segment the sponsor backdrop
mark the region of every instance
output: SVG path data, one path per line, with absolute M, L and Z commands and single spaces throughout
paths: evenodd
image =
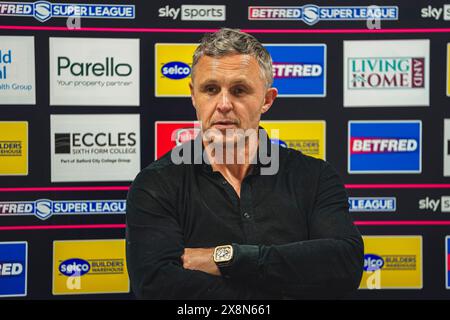
M 330 162 L 341 175 L 348 191 L 350 211 L 365 238 L 365 272 L 359 289 L 349 299 L 450 299 L 450 293 L 450 179 L 450 1 L 310 1 L 255 1 L 245 2 L 205 1 L 89 2 L 73 0 L 66 3 L 0 1 L 0 299 L 50 298 L 55 299 L 132 299 L 125 261 L 125 202 L 128 186 L 140 170 L 175 146 L 197 136 L 199 129 L 189 95 L 192 55 L 203 33 L 224 26 L 240 28 L 257 36 L 274 58 L 274 83 L 281 94 L 260 124 L 268 130 L 277 129 L 279 134 L 269 134 L 273 142 Z

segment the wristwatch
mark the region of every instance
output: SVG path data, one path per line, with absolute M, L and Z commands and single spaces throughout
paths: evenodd
M 214 252 L 213 257 L 214 261 L 219 267 L 221 266 L 225 266 L 231 263 L 233 259 L 233 246 L 231 245 L 224 245 L 220 246 L 216 246 Z

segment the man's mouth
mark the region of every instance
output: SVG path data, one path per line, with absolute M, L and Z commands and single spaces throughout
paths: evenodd
M 228 129 L 232 129 L 237 128 L 237 126 L 238 122 L 234 120 L 220 120 L 218 121 L 214 121 L 212 125 L 212 127 L 219 130 Z

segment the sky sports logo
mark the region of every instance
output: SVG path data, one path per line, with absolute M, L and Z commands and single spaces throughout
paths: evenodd
M 158 17 L 165 18 L 170 18 L 174 20 L 180 17 L 182 21 L 226 21 L 226 5 L 181 5 L 181 8 L 174 8 L 167 5 L 158 9 Z
M 83 18 L 100 18 L 123 19 L 135 19 L 135 5 L 114 5 L 74 4 L 52 3 L 45 1 L 38 1 L 33 3 L 21 2 L 0 2 L 0 16 L 12 16 L 33 17 L 42 23 L 53 17 L 58 18 L 78 17 Z
M 399 10 L 397 6 L 327 6 L 322 7 L 314 5 L 306 5 L 302 6 L 250 6 L 248 9 L 248 20 L 299 20 L 304 22 L 309 25 L 313 25 L 320 21 L 338 21 L 367 20 L 371 19 L 382 20 L 398 20 Z
M 53 215 L 75 215 L 98 214 L 125 214 L 126 208 L 126 200 L 92 200 L 54 201 L 46 199 L 41 199 L 34 201 L 28 201 L 0 202 L 0 216 L 28 216 L 33 215 L 42 220 L 45 220 L 49 218 Z
M 422 125 L 420 120 L 412 120 L 410 121 L 349 121 L 348 130 L 348 171 L 350 174 L 359 173 L 421 173 L 422 129 Z
M 278 90 L 279 97 L 322 97 L 326 96 L 326 52 L 327 48 L 325 44 L 263 44 L 271 55 L 273 62 L 273 68 L 274 85 Z

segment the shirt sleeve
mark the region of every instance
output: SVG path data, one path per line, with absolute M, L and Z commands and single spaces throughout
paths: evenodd
M 327 162 L 322 162 L 322 168 L 317 186 L 316 198 L 309 217 L 309 240 L 279 245 L 255 245 L 233 244 L 235 253 L 233 263 L 229 266 L 220 269 L 225 278 L 263 284 L 268 289 L 290 298 L 340 298 L 357 289 L 361 281 L 364 259 L 364 247 L 361 235 L 354 225 L 348 210 L 348 199 L 346 191 L 337 173 Z
M 137 298 L 142 299 L 266 299 L 271 297 L 261 291 L 246 285 L 236 283 L 219 276 L 210 275 L 204 272 L 184 269 L 180 258 L 184 250 L 183 236 L 174 211 L 173 201 L 168 198 L 158 184 L 151 181 L 161 181 L 161 177 L 153 173 L 150 181 L 148 175 L 144 181 L 142 173 L 136 178 L 128 194 L 127 201 L 126 250 L 128 271 L 132 289 Z

